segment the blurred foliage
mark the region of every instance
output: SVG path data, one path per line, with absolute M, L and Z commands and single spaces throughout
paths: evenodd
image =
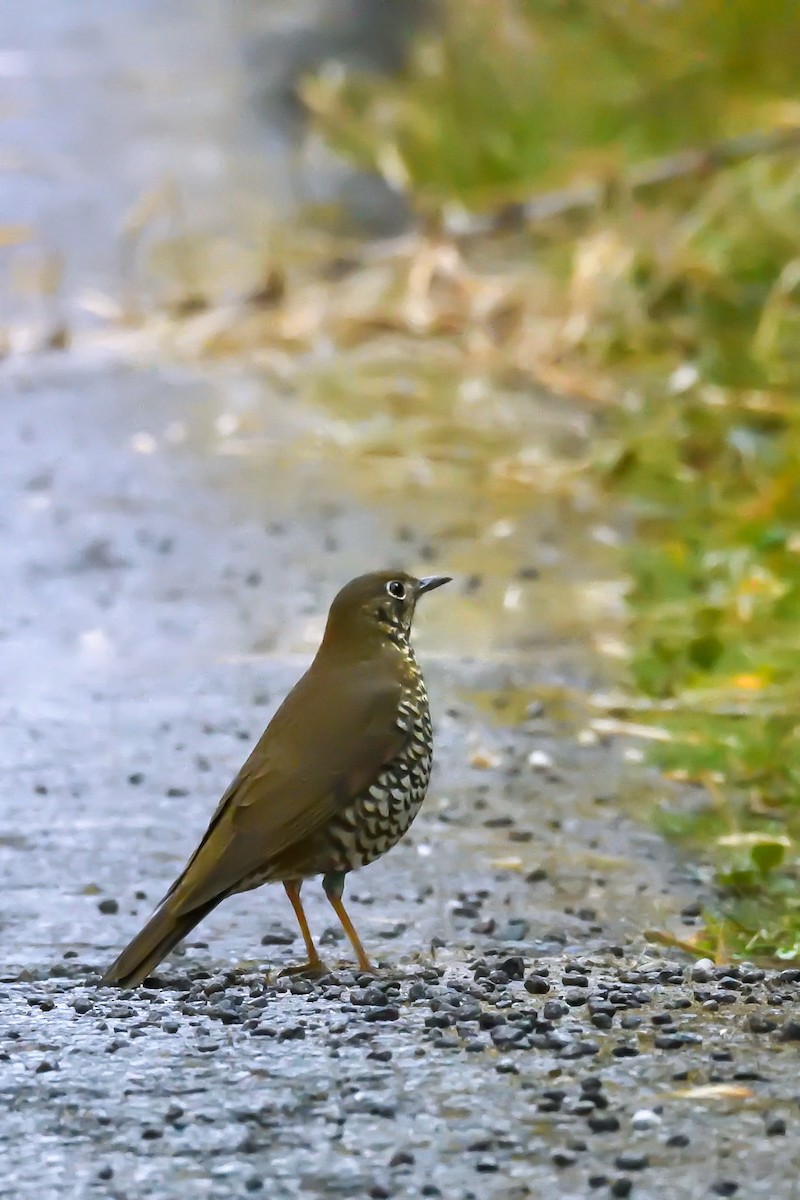
M 638 532 L 630 556 L 630 674 L 664 735 L 651 754 L 664 772 L 697 785 L 706 801 L 695 810 L 659 814 L 664 830 L 694 845 L 716 864 L 724 911 L 709 917 L 696 949 L 800 958 L 800 724 L 800 163 L 796 155 L 760 156 L 702 179 L 662 187 L 645 202 L 626 188 L 626 170 L 644 159 L 755 129 L 800 123 L 796 89 L 800 20 L 796 0 L 524 0 L 446 0 L 439 34 L 421 41 L 405 79 L 327 76 L 309 83 L 308 100 L 336 145 L 406 190 L 423 212 L 457 203 L 473 209 L 508 203 L 543 189 L 596 178 L 611 183 L 601 210 L 513 243 L 514 267 L 502 280 L 519 306 L 514 335 L 497 344 L 498 358 L 523 370 L 541 359 L 520 349 L 533 324 L 546 328 L 551 357 L 569 391 L 618 400 L 603 411 L 596 469 L 606 486 L 627 496 L 638 516 Z
M 795 0 L 695 0 L 688 4 L 670 0 L 442 0 L 439 35 L 421 39 L 407 75 L 396 82 L 330 72 L 309 85 L 307 98 L 338 148 L 407 188 L 422 205 L 459 201 L 472 208 L 508 201 L 548 182 L 620 167 L 623 163 L 693 144 L 710 142 L 752 126 L 755 112 L 774 121 L 780 104 L 785 117 L 796 116 L 796 74 L 800 53 L 800 27 Z

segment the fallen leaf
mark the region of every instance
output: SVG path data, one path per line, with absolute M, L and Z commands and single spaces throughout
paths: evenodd
M 706 1085 L 699 1085 L 684 1089 L 679 1089 L 667 1094 L 676 1098 L 697 1100 L 712 1099 L 747 1099 L 753 1096 L 752 1091 L 745 1086 L 733 1084 L 710 1084 Z
M 477 769 L 492 769 L 498 767 L 501 761 L 500 757 L 488 750 L 482 749 L 478 749 L 469 757 L 469 765 Z

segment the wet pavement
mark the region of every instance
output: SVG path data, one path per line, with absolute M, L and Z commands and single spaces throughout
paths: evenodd
M 0 806 L 0 940 L 0 1197 L 238 1196 L 468 1197 L 798 1195 L 797 973 L 695 964 L 647 945 L 646 928 L 688 932 L 705 894 L 702 879 L 636 816 L 664 791 L 623 744 L 597 732 L 590 698 L 609 678 L 591 643 L 615 637 L 613 517 L 595 497 L 554 486 L 500 488 L 479 460 L 516 442 L 535 447 L 549 465 L 580 459 L 592 430 L 586 414 L 526 390 L 495 397 L 448 396 L 427 407 L 423 392 L 394 407 L 389 436 L 358 405 L 284 388 L 248 363 L 179 364 L 153 346 L 135 356 L 75 343 L 67 351 L 22 355 L 30 312 L 12 295 L 17 350 L 3 364 L 0 497 L 3 784 Z M 394 563 L 455 574 L 456 583 L 420 608 L 415 640 L 431 693 L 438 752 L 430 795 L 410 835 L 387 857 L 349 880 L 353 916 L 382 973 L 360 978 L 320 889 L 309 886 L 308 913 L 333 974 L 317 983 L 276 977 L 302 950 L 283 891 L 269 888 L 226 901 L 140 991 L 97 989 L 98 975 L 147 916 L 202 833 L 213 805 L 317 644 L 330 596 L 353 573 Z M 233 28 L 218 4 L 173 5 L 156 31 L 119 4 L 113 26 L 90 4 L 73 6 L 71 32 L 28 9 L 21 25 L 2 17 L 7 84 L 29 126 L 25 141 L 54 172 L 44 207 L 32 209 L 29 176 L 17 175 L 15 215 L 70 252 L 61 315 L 86 312 L 75 299 L 113 278 L 121 209 L 162 177 L 179 145 L 187 159 L 170 163 L 205 210 L 244 240 L 262 187 L 276 212 L 289 194 L 285 163 L 246 100 L 259 92 L 246 49 L 266 36 L 261 6 L 241 6 Z M 94 192 L 99 144 L 58 140 L 64 159 L 52 158 L 63 92 L 51 88 L 67 61 L 73 82 L 94 46 L 72 121 L 98 111 L 100 84 L 140 81 L 105 112 L 105 138 L 118 149 L 107 195 Z M 58 162 L 69 166 L 78 208 L 70 211 Z M 269 16 L 284 30 L 289 7 L 273 6 Z M 470 449 L 442 457 L 442 443 Z M 213 184 L 199 187 L 198 163 Z

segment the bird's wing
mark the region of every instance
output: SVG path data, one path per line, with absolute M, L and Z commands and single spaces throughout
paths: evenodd
M 370 786 L 384 765 L 397 756 L 409 737 L 397 724 L 400 686 L 395 680 L 383 681 L 365 664 L 335 675 L 335 688 L 312 667 L 289 694 L 221 800 L 201 843 L 167 896 L 178 912 L 185 912 L 236 889 L 238 885 L 283 852 L 326 824 L 337 812 Z

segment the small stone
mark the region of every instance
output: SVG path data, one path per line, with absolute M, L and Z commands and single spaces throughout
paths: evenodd
M 711 1184 L 711 1192 L 716 1195 L 727 1197 L 733 1196 L 739 1190 L 739 1184 L 731 1180 L 717 1180 Z
M 585 1076 L 580 1083 L 581 1091 L 588 1095 L 598 1095 L 602 1090 L 602 1080 L 596 1076 Z
M 612 1182 L 609 1190 L 612 1197 L 618 1197 L 623 1198 L 630 1195 L 633 1185 L 631 1180 L 627 1177 L 621 1176 Z
M 407 1166 L 411 1166 L 415 1164 L 415 1155 L 411 1152 L 407 1150 L 397 1150 L 392 1156 L 389 1162 L 389 1167 Z
M 550 985 L 548 981 L 540 976 L 536 975 L 530 975 L 524 982 L 525 990 L 534 995 L 543 995 L 550 991 Z
M 613 1017 L 605 1013 L 597 1013 L 591 1017 L 592 1024 L 597 1028 L 605 1030 L 612 1028 L 613 1024 Z
M 643 1130 L 651 1128 L 661 1124 L 661 1118 L 657 1113 L 650 1109 L 639 1109 L 632 1115 L 631 1122 L 634 1129 L 639 1130 Z
M 105 915 L 112 915 L 118 913 L 119 909 L 119 901 L 113 898 L 103 898 L 97 905 L 99 911 Z
M 674 1050 L 682 1048 L 684 1044 L 684 1036 L 678 1032 L 674 1034 L 665 1034 L 659 1035 L 654 1038 L 654 1047 L 658 1049 L 669 1050 Z
M 296 939 L 296 935 L 291 931 L 279 926 L 277 926 L 263 935 L 261 939 L 261 944 L 265 946 L 273 945 L 282 946 L 287 946 L 293 944 Z
M 299 1040 L 305 1039 L 306 1031 L 304 1027 L 299 1025 L 287 1027 L 279 1031 L 278 1036 L 278 1041 Z
M 513 1061 L 508 1059 L 502 1059 L 497 1062 L 495 1069 L 498 1074 L 519 1074 L 519 1069 Z
M 553 759 L 551 755 L 545 751 L 541 750 L 534 750 L 528 756 L 528 764 L 535 770 L 545 771 L 553 768 Z
M 647 1155 L 630 1151 L 626 1151 L 617 1156 L 614 1161 L 617 1168 L 626 1171 L 637 1171 L 645 1169 L 649 1166 L 649 1159 Z
M 384 1007 L 386 1003 L 386 996 L 382 989 L 374 986 L 352 989 L 350 993 L 350 1002 L 355 1005 L 362 1006 L 367 1006 Z
M 509 980 L 521 980 L 524 976 L 524 962 L 521 956 L 514 956 L 505 959 L 498 963 L 498 968 L 505 973 Z
M 366 1013 L 364 1019 L 369 1022 L 398 1021 L 400 1014 L 398 1007 L 385 1005 L 381 1007 L 372 1009 Z
M 781 1116 L 772 1116 L 765 1119 L 765 1131 L 768 1136 L 781 1136 L 786 1134 L 786 1122 Z
M 548 871 L 542 867 L 531 870 L 525 877 L 525 881 L 530 884 L 535 884 L 543 881 L 548 878 Z
M 800 1020 L 795 1020 L 789 1019 L 781 1027 L 778 1037 L 781 1042 L 785 1042 L 800 1041 Z
M 527 1037 L 523 1030 L 509 1025 L 504 1025 L 493 1029 L 490 1034 L 493 1044 L 497 1049 L 502 1050 L 521 1048 L 529 1044 Z
M 562 982 L 566 987 L 581 988 L 588 988 L 589 984 L 589 978 L 584 974 L 576 972 L 567 972 L 562 977 Z
M 614 1132 L 620 1129 L 620 1123 L 618 1118 L 613 1114 L 597 1114 L 589 1117 L 587 1122 L 592 1132 L 599 1133 Z

